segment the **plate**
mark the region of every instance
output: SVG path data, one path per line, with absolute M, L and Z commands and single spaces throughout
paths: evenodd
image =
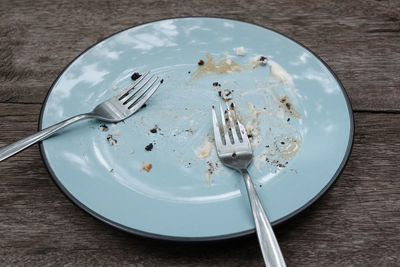
M 255 158 L 249 170 L 262 202 L 273 225 L 277 225 L 299 213 L 321 196 L 341 173 L 350 153 L 353 137 L 353 117 L 348 97 L 338 79 L 324 62 L 304 46 L 272 30 L 252 24 L 223 18 L 192 17 L 161 20 L 134 27 L 115 34 L 89 48 L 68 65 L 51 87 L 42 109 L 39 128 L 43 128 L 77 114 L 90 111 L 96 105 L 112 96 L 132 82 L 131 75 L 136 72 L 141 73 L 150 70 L 164 79 L 164 83 L 143 109 L 124 121 L 116 124 L 91 120 L 81 121 L 41 143 L 41 153 L 54 181 L 73 202 L 93 216 L 111 225 L 128 232 L 160 239 L 194 241 L 224 239 L 254 233 L 254 225 L 244 185 L 239 174 L 220 165 L 212 141 L 211 106 L 231 99 L 237 103 L 243 120 L 252 138 Z M 151 163 L 152 169 L 142 168 Z M 117 144 L 110 142 L 110 134 Z

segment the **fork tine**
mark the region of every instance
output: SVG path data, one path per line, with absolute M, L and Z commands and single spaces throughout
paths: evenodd
M 226 119 L 224 111 L 223 111 L 221 103 L 220 104 L 220 112 L 222 124 L 223 131 L 225 142 L 225 144 L 231 143 L 228 130 L 226 123 Z
M 163 79 L 160 80 L 152 89 L 148 91 L 148 90 L 154 83 L 156 81 L 160 78 L 158 76 L 157 79 L 143 91 L 148 93 L 141 99 L 136 103 L 133 103 L 127 107 L 129 108 L 132 113 L 134 113 L 144 105 L 147 101 L 155 92 L 163 82 Z
M 129 99 L 129 98 L 133 96 L 134 95 L 146 85 L 154 76 L 153 74 L 152 76 L 143 82 L 141 83 L 139 87 L 134 89 L 132 92 L 128 92 L 135 87 L 133 87 L 129 90 L 125 90 L 126 92 L 117 100 L 122 101 L 124 101 L 124 105 Z M 139 82 L 143 80 L 145 78 L 142 78 Z M 134 84 L 137 85 L 138 83 Z M 141 78 L 140 76 L 139 80 Z M 128 89 L 130 87 L 129 85 Z
M 223 144 L 222 140 L 219 126 L 216 114 L 214 105 L 212 105 L 212 115 L 213 123 L 214 137 L 216 146 L 218 151 L 219 148 L 223 146 Z
M 127 104 L 130 105 L 133 103 L 143 95 L 159 78 L 159 76 L 157 76 L 155 80 L 153 80 L 144 90 L 143 88 L 145 85 L 149 83 L 149 81 L 153 79 L 154 77 L 154 75 L 151 76 L 151 77 L 144 82 L 143 83 L 140 87 L 131 92 L 125 97 L 121 100 L 123 103 L 123 105 Z
M 232 110 L 234 111 L 237 121 L 239 128 L 240 134 L 243 141 L 243 143 L 247 143 L 249 144 L 250 142 L 248 138 L 248 135 L 245 127 L 240 121 L 240 116 L 239 112 L 236 108 L 236 103 L 233 103 L 232 101 Z
M 228 116 L 230 123 L 230 127 L 234 143 L 239 143 L 240 141 L 237 134 L 236 129 L 236 127 L 233 119 L 231 113 L 230 108 L 228 104 L 229 103 L 226 103 L 227 109 L 226 108 Z
M 151 71 L 148 71 L 143 74 L 136 80 L 130 84 L 127 88 L 123 89 L 118 95 L 117 94 L 118 100 L 120 100 L 127 95 L 130 90 L 132 89 L 146 77 L 150 72 Z

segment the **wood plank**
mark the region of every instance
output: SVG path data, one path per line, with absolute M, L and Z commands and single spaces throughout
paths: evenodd
M 33 147 L 0 164 L 0 265 L 23 265 L 38 266 L 47 264 L 80 266 L 85 265 L 103 265 L 186 266 L 262 266 L 262 260 L 256 237 L 252 236 L 227 242 L 220 242 L 200 244 L 171 243 L 152 240 L 127 234 L 112 228 L 94 219 L 72 204 L 57 188 L 52 182 L 40 157 L 38 147 Z M 343 174 L 327 194 L 304 213 L 277 229 L 278 238 L 289 266 L 395 266 L 400 264 L 400 185 L 398 181 L 399 176 L 400 146 L 398 139 L 400 114 L 355 113 L 356 130 L 355 143 L 352 154 Z M 0 114 L 10 113 L 1 118 L 1 127 L 9 125 L 6 131 L 0 131 L 0 140 L 8 142 L 36 129 L 37 115 L 40 109 L 40 104 L 24 105 L 28 107 L 18 113 L 11 110 L 9 104 L 0 104 Z
M 48 90 L 53 82 L 66 65 L 89 46 L 101 39 L 117 31 L 146 22 L 168 17 L 202 15 L 225 17 L 252 22 L 277 30 L 291 37 L 307 46 L 328 63 L 338 75 L 348 92 L 355 110 L 400 111 L 400 76 L 400 13 L 400 1 L 377 1 L 371 0 L 361 1 L 266 1 L 237 1 L 233 4 L 222 0 L 212 1 L 199 1 L 188 4 L 180 1 L 159 1 L 155 2 L 137 1 L 133 4 L 126 0 L 114 2 L 103 0 L 92 2 L 71 1 L 61 3 L 48 0 L 32 2 L 28 1 L 15 1 L 3 3 L 0 9 L 2 19 L 0 23 L 0 54 L 2 61 L 0 68 L 0 102 L 9 102 L 42 103 Z

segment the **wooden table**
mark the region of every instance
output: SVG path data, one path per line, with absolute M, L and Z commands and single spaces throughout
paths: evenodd
M 117 31 L 149 21 L 177 16 L 205 15 L 231 18 L 259 24 L 275 29 L 306 45 L 330 65 L 341 80 L 350 97 L 355 115 L 355 141 L 350 159 L 342 175 L 330 190 L 308 210 L 276 230 L 281 247 L 289 266 L 400 266 L 400 65 L 400 1 L 330 1 L 244 1 L 201 0 L 191 3 L 184 1 L 81 1 L 3 1 L 0 5 L 0 147 L 36 132 L 40 110 L 46 94 L 52 83 L 67 64 L 89 46 Z M 255 235 L 226 242 L 195 244 L 161 242 L 127 234 L 101 223 L 72 204 L 56 187 L 42 161 L 37 144 L 0 165 L 0 266 L 9 265 L 67 265 L 71 266 L 100 265 L 174 266 L 178 265 L 203 266 L 213 265 L 240 266 L 262 266 L 263 262 Z

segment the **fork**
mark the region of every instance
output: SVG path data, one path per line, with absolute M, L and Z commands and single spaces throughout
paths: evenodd
M 148 78 L 136 88 L 135 88 L 149 73 L 148 71 L 140 76 L 137 80 L 132 83 L 118 94 L 99 104 L 90 112 L 77 115 L 51 126 L 40 131 L 30 136 L 9 145 L 0 148 L 0 162 L 28 147 L 51 136 L 59 130 L 73 123 L 83 119 L 93 118 L 104 121 L 111 122 L 118 122 L 127 118 L 139 110 L 154 93 L 156 91 L 163 81 L 159 76 L 152 75 Z
M 220 128 L 214 106 L 212 106 L 212 113 L 214 136 L 217 152 L 219 158 L 223 164 L 238 171 L 242 174 L 246 187 L 254 220 L 258 238 L 265 264 L 270 267 L 281 267 L 286 266 L 279 246 L 268 218 L 249 175 L 247 168 L 251 162 L 253 157 L 253 151 L 245 128 L 239 119 L 239 114 L 235 108 L 235 104 L 231 102 L 224 111 L 220 103 L 221 124 Z

